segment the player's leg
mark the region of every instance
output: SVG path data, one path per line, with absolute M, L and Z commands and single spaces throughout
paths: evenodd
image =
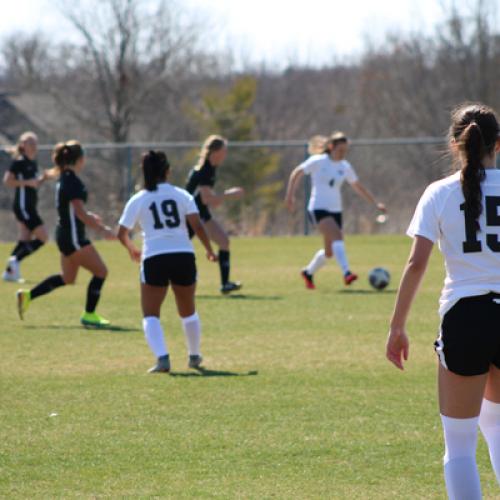
M 72 284 L 75 282 L 79 267 L 79 263 L 70 258 L 61 254 L 61 265 L 62 273 L 49 276 L 30 290 L 19 289 L 16 294 L 18 311 L 20 317 L 22 320 L 32 300 L 36 299 L 51 292 L 56 289 L 67 284 Z
M 22 258 L 17 258 L 24 249 L 26 245 L 31 239 L 31 232 L 24 222 L 17 220 L 18 232 L 18 240 L 7 262 L 5 270 L 2 277 L 5 281 L 17 281 L 21 280 L 19 263 Z M 17 213 L 15 217 L 18 217 Z
M 218 260 L 220 269 L 221 285 L 221 293 L 228 293 L 240 289 L 242 285 L 238 282 L 230 282 L 230 241 L 227 234 L 219 223 L 213 218 L 204 221 L 204 226 L 209 238 L 219 247 Z
M 489 448 L 490 459 L 498 481 L 500 484 L 500 368 L 492 364 L 489 372 L 484 397 L 482 404 L 479 422 L 480 428 Z
M 168 290 L 167 286 L 156 286 L 141 282 L 141 302 L 143 314 L 143 328 L 146 340 L 151 350 L 157 359 L 157 364 L 148 371 L 151 373 L 170 372 L 170 364 L 168 348 L 160 321 L 160 310 Z
M 439 402 L 446 447 L 444 461 L 445 481 L 449 497 L 455 499 L 480 500 L 482 497 L 478 470 L 476 460 L 476 450 L 480 409 L 488 374 L 469 376 L 458 375 L 445 368 L 440 363 L 438 376 Z
M 109 325 L 109 321 L 103 318 L 95 312 L 97 306 L 101 295 L 101 291 L 108 273 L 106 266 L 96 249 L 92 244 L 88 244 L 72 254 L 72 258 L 82 267 L 89 271 L 93 275 L 88 285 L 85 310 L 81 317 L 81 323 L 87 326 L 105 326 Z

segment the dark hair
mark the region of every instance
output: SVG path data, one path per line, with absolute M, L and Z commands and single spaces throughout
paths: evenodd
M 149 191 L 156 191 L 158 183 L 164 181 L 166 178 L 166 174 L 170 166 L 166 154 L 161 151 L 156 151 L 150 150 L 150 151 L 142 155 L 142 168 L 143 172 L 145 189 Z
M 80 158 L 84 156 L 84 152 L 83 148 L 79 142 L 74 140 L 73 140 L 62 143 L 59 143 L 55 146 L 52 154 L 52 158 L 55 164 L 59 169 L 63 169 L 64 167 L 69 166 L 75 165 Z
M 220 150 L 227 146 L 227 139 L 219 135 L 209 135 L 204 142 L 201 149 L 197 166 L 200 167 L 207 161 L 209 155 L 212 153 Z
M 451 127 L 449 132 L 450 140 L 455 142 L 463 159 L 461 171 L 461 179 L 462 189 L 465 200 L 465 208 L 476 223 L 476 230 L 480 229 L 478 220 L 483 210 L 481 182 L 485 179 L 485 169 L 483 163 L 484 157 L 494 153 L 495 145 L 499 137 L 500 129 L 497 117 L 493 109 L 481 103 L 466 103 L 457 107 L 452 113 Z
M 331 135 L 326 142 L 324 152 L 326 153 L 330 153 L 331 151 L 330 147 L 331 145 L 333 150 L 338 144 L 347 143 L 348 143 L 348 139 L 346 135 L 342 132 L 341 131 L 337 131 L 331 134 Z

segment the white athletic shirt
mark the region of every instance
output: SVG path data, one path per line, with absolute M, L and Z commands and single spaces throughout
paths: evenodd
M 308 206 L 308 211 L 321 210 L 325 210 L 331 212 L 341 212 L 342 208 L 341 187 L 345 180 L 351 184 L 357 181 L 358 177 L 349 162 L 345 160 L 337 161 L 332 160 L 328 154 L 324 154 L 312 155 L 305 161 L 299 167 L 304 173 L 311 176 L 312 184 L 312 188 Z
M 160 183 L 155 191 L 142 190 L 134 195 L 127 203 L 119 222 L 121 226 L 132 229 L 138 221 L 142 230 L 143 244 L 142 259 L 165 253 L 186 252 L 194 253 L 193 245 L 189 237 L 186 222 L 186 215 L 199 213 L 193 197 L 185 190 L 174 186 L 168 183 Z
M 420 199 L 407 232 L 410 237 L 421 236 L 438 243 L 440 251 L 444 255 L 446 275 L 440 299 L 439 313 L 441 317 L 461 298 L 486 294 L 492 291 L 500 294 L 500 170 L 486 168 L 486 176 L 481 185 L 483 194 L 483 212 L 479 218 L 480 230 L 476 234 L 473 230 L 473 224 L 469 222 L 469 230 L 466 229 L 465 214 L 461 206 L 464 202 L 459 172 L 429 185 Z

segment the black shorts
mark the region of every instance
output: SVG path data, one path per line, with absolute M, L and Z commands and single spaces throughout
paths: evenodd
M 438 338 L 434 344 L 436 352 L 442 365 L 453 373 L 466 376 L 480 375 L 488 372 L 492 363 L 500 370 L 500 294 L 494 293 L 460 299 L 444 316 L 441 323 L 441 330 Z
M 36 208 L 27 209 L 21 210 L 21 208 L 17 206 L 14 206 L 13 210 L 17 220 L 22 223 L 31 231 L 44 224 L 36 209 Z
M 141 263 L 141 283 L 153 286 L 164 287 L 168 286 L 170 282 L 175 285 L 186 286 L 190 286 L 196 283 L 197 275 L 195 257 L 194 253 L 186 252 L 170 253 L 157 255 L 147 258 Z
M 72 235 L 71 232 L 60 228 L 56 228 L 56 242 L 60 252 L 66 256 L 70 256 L 75 252 L 86 246 L 91 244 L 91 241 L 84 236 Z
M 342 212 L 331 212 L 324 210 L 316 210 L 312 211 L 308 211 L 308 217 L 312 224 L 316 225 L 323 219 L 328 217 L 332 217 L 338 225 L 341 230 L 342 228 Z

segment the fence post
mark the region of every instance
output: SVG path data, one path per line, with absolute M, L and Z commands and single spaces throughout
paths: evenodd
M 308 208 L 307 210 L 311 187 L 311 181 L 309 175 L 304 175 L 304 235 L 309 235 L 309 225 Z M 308 146 L 309 145 L 305 144 L 304 159 L 306 160 L 309 155 L 308 150 Z
M 127 166 L 126 179 L 127 186 L 126 184 L 127 194 L 127 199 L 129 199 L 133 193 L 134 187 L 133 185 L 132 187 L 132 161 L 133 163 L 132 154 L 132 146 L 129 145 L 126 149 L 126 162 Z

